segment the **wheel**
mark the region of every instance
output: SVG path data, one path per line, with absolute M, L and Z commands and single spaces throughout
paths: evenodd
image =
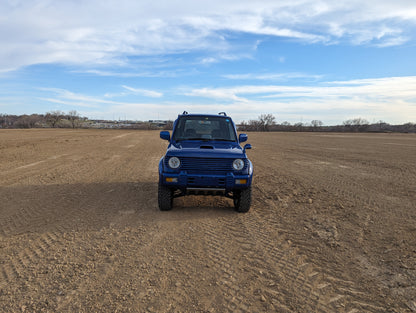
M 251 187 L 235 192 L 234 199 L 234 205 L 236 210 L 241 213 L 245 213 L 249 211 L 251 203 Z
M 158 201 L 159 209 L 162 211 L 167 211 L 172 209 L 173 199 L 173 194 L 172 190 L 165 186 L 159 183 L 158 190 Z

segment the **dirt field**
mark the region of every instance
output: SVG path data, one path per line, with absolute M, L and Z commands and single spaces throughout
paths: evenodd
M 252 210 L 245 215 L 234 212 L 231 200 L 218 197 L 188 197 L 175 199 L 173 211 L 160 212 L 157 207 L 157 165 L 166 148 L 166 141 L 160 140 L 158 132 L 94 130 L 0 130 L 0 312 L 349 312 L 416 312 L 416 135 L 390 134 L 249 133 L 249 141 L 254 147 L 248 153 L 255 167 Z

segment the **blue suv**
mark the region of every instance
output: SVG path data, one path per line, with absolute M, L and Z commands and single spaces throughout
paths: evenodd
M 253 175 L 253 165 L 246 155 L 246 150 L 251 148 L 251 144 L 246 144 L 243 149 L 239 144 L 248 140 L 247 134 L 237 135 L 236 127 L 231 118 L 222 112 L 217 115 L 197 114 L 189 114 L 185 112 L 174 121 L 172 137 L 168 131 L 160 132 L 160 138 L 170 141 L 166 153 L 159 162 L 159 174 L 158 203 L 161 211 L 172 210 L 173 198 L 188 195 L 222 195 L 233 199 L 235 208 L 239 212 L 248 212 L 251 204 L 251 186 Z

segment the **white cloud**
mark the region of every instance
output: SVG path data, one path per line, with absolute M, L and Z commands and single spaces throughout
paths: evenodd
M 156 69 L 152 71 L 138 71 L 128 72 L 118 71 L 96 70 L 78 70 L 72 72 L 78 73 L 82 73 L 91 74 L 96 76 L 111 77 L 134 78 L 138 77 L 157 78 L 169 78 L 176 77 L 180 75 L 183 76 L 189 74 L 193 71 L 184 72 L 184 71 L 175 70 L 157 71 Z
M 295 98 L 304 97 L 310 98 L 351 97 L 358 97 L 362 99 L 367 99 L 372 98 L 381 100 L 396 99 L 409 100 L 416 99 L 416 76 L 411 76 L 407 77 L 395 77 L 372 79 L 364 79 L 344 81 L 327 82 L 312 86 L 297 86 L 271 85 L 255 86 L 251 85 L 237 86 L 225 88 L 208 88 L 194 89 L 186 95 L 206 97 L 225 100 L 238 100 L 245 99 L 239 97 L 243 95 L 249 96 L 256 95 L 262 98 Z
M 352 114 L 370 119 L 376 118 L 395 123 L 403 123 L 407 121 L 416 121 L 416 108 L 414 104 L 416 97 L 416 76 L 408 77 L 395 77 L 328 82 L 313 86 L 298 86 L 268 85 L 258 86 L 248 85 L 223 88 L 207 88 L 193 89 L 185 94 L 189 96 L 210 98 L 223 104 L 231 103 L 239 115 L 247 109 L 247 116 L 256 112 L 258 114 L 266 112 L 286 116 L 320 116 L 329 118 L 334 115 L 330 121 L 334 123 L 339 123 Z
M 254 74 L 250 73 L 242 74 L 227 74 L 222 76 L 225 78 L 235 80 L 262 80 L 279 81 L 283 81 L 291 79 L 297 79 L 297 78 L 317 80 L 317 79 L 321 79 L 323 77 L 320 75 L 311 75 L 302 73 L 298 73 L 294 72 L 292 73 L 274 73 Z
M 47 63 L 81 64 L 85 66 L 104 64 L 112 64 L 121 65 L 129 63 L 128 57 L 133 56 L 188 52 L 198 50 L 226 54 L 235 48 L 228 40 L 227 33 L 243 33 L 291 38 L 302 41 L 331 43 L 346 40 L 354 44 L 370 44 L 381 47 L 402 44 L 411 39 L 416 22 L 416 2 L 407 0 L 331 1 L 314 1 L 310 0 L 294 1 L 253 1 L 249 0 L 221 1 L 216 0 L 206 1 L 159 1 L 155 3 L 140 1 L 119 0 L 101 1 L 96 0 L 88 1 L 29 0 L 20 2 L 1 1 L 0 6 L 1 15 L 0 24 L 0 72 L 32 64 Z
M 206 88 L 202 88 L 200 89 L 195 89 L 189 92 L 185 93 L 186 96 L 196 97 L 209 98 L 216 99 L 224 101 L 233 101 L 244 102 L 247 100 L 245 99 L 237 96 L 235 91 L 232 89 L 223 88 L 213 89 Z
M 163 93 L 158 92 L 150 90 L 135 88 L 123 85 L 122 87 L 127 90 L 133 94 L 134 94 L 140 95 L 148 97 L 159 98 L 163 96 Z
M 410 39 L 410 37 L 404 36 L 400 36 L 396 37 L 390 38 L 384 41 L 377 44 L 376 45 L 376 46 L 381 48 L 385 47 L 398 46 L 403 44 L 409 41 Z
M 266 101 L 262 101 L 250 100 L 246 102 L 241 102 L 219 103 L 215 101 L 207 103 L 197 100 L 193 100 L 191 104 L 181 102 L 161 103 L 118 103 L 110 106 L 98 111 L 91 111 L 86 114 L 88 116 L 111 119 L 112 116 L 127 116 L 132 119 L 144 120 L 157 119 L 174 119 L 179 114 L 185 110 L 191 113 L 207 113 L 216 114 L 219 112 L 225 112 L 237 122 L 244 120 L 256 119 L 260 114 L 267 113 L 275 115 L 278 122 L 288 121 L 292 123 L 303 121 L 306 122 L 316 119 L 322 120 L 327 125 L 342 124 L 343 121 L 353 117 L 361 117 L 370 121 L 377 120 L 383 120 L 389 123 L 403 123 L 411 121 L 415 122 L 416 112 L 416 107 L 412 107 L 407 103 L 388 103 L 372 101 L 362 102 L 358 102 L 354 100 L 340 98 L 335 101 L 332 99 L 323 99 L 317 103 L 316 101 L 294 100 L 289 102 L 272 100 Z
M 136 88 L 131 87 L 124 85 L 120 87 L 122 87 L 124 91 L 123 91 L 116 93 L 107 93 L 103 96 L 106 98 L 110 98 L 123 97 L 134 95 L 138 95 L 146 97 L 155 98 L 159 98 L 163 96 L 163 93 L 151 90 Z
M 56 97 L 46 96 L 48 97 L 39 97 L 39 99 L 50 102 L 69 106 L 84 107 L 99 108 L 103 105 L 114 104 L 115 102 L 100 98 L 101 97 L 95 97 L 81 94 L 72 92 L 68 90 L 56 88 L 39 88 L 40 91 L 47 92 L 48 94 L 52 94 Z
M 352 117 L 361 117 L 370 121 L 377 120 L 384 120 L 389 123 L 395 123 L 416 122 L 416 76 L 408 77 L 389 77 L 385 78 L 327 82 L 318 85 L 320 86 L 246 85 L 223 88 L 205 88 L 191 89 L 182 93 L 187 96 L 176 102 L 167 101 L 160 98 L 153 98 L 149 101 L 137 102 L 134 97 L 127 97 L 121 101 L 110 100 L 104 95 L 91 96 L 62 89 L 46 88 L 40 90 L 46 96 L 39 96 L 43 103 L 47 102 L 53 104 L 55 109 L 66 111 L 77 108 L 82 115 L 94 118 L 114 119 L 119 117 L 142 120 L 159 119 L 174 119 L 178 114 L 185 110 L 192 113 L 217 113 L 225 110 L 235 121 L 254 119 L 262 113 L 269 113 L 274 114 L 279 122 L 287 121 L 291 122 L 308 121 L 315 119 L 321 119 L 326 125 L 333 124 L 339 124 L 343 121 Z M 125 86 L 126 93 L 137 91 L 137 88 Z M 8 99 L 0 97 L 0 105 Z M 50 109 L 45 106 L 45 112 Z M 12 101 L 18 105 L 19 101 Z
M 220 61 L 220 59 L 212 57 L 205 57 L 207 58 L 203 58 L 200 63 L 203 64 L 209 64 L 216 63 Z

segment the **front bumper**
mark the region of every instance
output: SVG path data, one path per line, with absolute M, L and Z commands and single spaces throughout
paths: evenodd
M 251 184 L 252 180 L 252 175 L 236 175 L 230 172 L 225 175 L 194 174 L 189 174 L 185 172 L 180 172 L 179 174 L 171 173 L 161 173 L 160 178 L 160 182 L 164 185 L 177 189 L 181 189 L 184 193 L 188 190 L 199 190 L 214 189 L 224 190 L 224 192 L 229 192 L 235 190 L 248 188 Z

